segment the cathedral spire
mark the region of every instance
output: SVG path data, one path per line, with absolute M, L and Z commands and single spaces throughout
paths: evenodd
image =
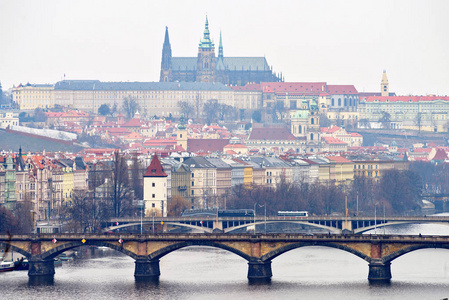
M 170 81 L 172 64 L 172 54 L 171 47 L 169 39 L 168 27 L 166 26 L 164 42 L 162 51 L 161 70 L 161 74 L 160 81 Z
M 218 53 L 218 58 L 223 58 L 223 53 L 222 38 L 222 34 L 220 30 L 219 50 Z
M 202 48 L 214 48 L 214 44 L 211 40 L 210 38 L 210 34 L 208 20 L 207 16 L 206 14 L 205 30 L 204 28 L 203 38 L 200 42 L 199 47 Z

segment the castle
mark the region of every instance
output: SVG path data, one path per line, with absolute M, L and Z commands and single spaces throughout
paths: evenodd
M 169 37 L 168 29 L 166 26 L 165 36 L 162 53 L 160 80 L 162 82 L 220 82 L 226 85 L 237 85 L 242 86 L 248 83 L 273 82 L 278 82 L 283 81 L 282 75 L 276 75 L 268 64 L 265 57 L 224 57 L 221 33 L 218 51 L 218 56 L 215 55 L 215 46 L 210 36 L 208 20 L 206 15 L 205 27 L 203 37 L 199 44 L 197 57 L 172 57 L 172 52 Z

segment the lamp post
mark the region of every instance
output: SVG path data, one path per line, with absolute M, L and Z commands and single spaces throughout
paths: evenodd
M 267 215 L 266 210 L 267 206 L 265 202 L 264 206 L 265 212 L 265 223 L 264 221 L 265 225 L 264 223 L 265 228 L 264 229 L 266 235 L 267 231 Z
M 377 221 L 376 217 L 377 213 L 377 202 L 375 205 L 375 212 L 374 216 L 375 226 L 374 230 L 375 228 L 375 235 L 377 232 Z
M 143 200 L 139 200 L 138 205 L 140 209 L 141 213 L 140 224 L 140 233 L 142 236 L 143 230 L 143 214 L 144 206 L 144 202 Z
M 155 213 L 153 209 L 152 218 L 152 232 L 154 236 L 155 230 L 154 225 L 155 227 L 155 222 L 154 217 L 155 219 Z
M 257 202 L 255 202 L 254 207 L 254 235 L 256 232 L 256 208 Z
M 265 216 L 264 220 L 265 230 L 265 235 L 266 233 L 266 224 L 267 220 L 266 211 L 266 202 L 264 205 L 260 205 L 260 204 L 256 202 L 254 205 L 254 233 L 256 233 L 256 206 L 263 207 L 265 208 Z

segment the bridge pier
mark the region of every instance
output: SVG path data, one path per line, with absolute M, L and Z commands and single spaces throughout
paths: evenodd
M 371 262 L 369 265 L 369 269 L 368 280 L 371 282 L 389 282 L 392 276 L 391 275 L 391 263 L 389 262 L 385 263 L 379 262 Z
M 160 275 L 159 260 L 160 259 L 150 260 L 142 258 L 140 258 L 135 261 L 135 270 L 134 275 L 136 279 L 149 280 L 158 280 Z
M 271 261 L 249 261 L 248 264 L 248 276 L 247 276 L 250 282 L 265 282 L 270 281 L 272 276 Z
M 29 261 L 29 269 L 28 273 L 29 279 L 31 283 L 45 283 L 52 282 L 54 278 L 55 271 L 54 266 L 54 259 L 49 259 L 45 260 L 36 258 L 31 258 Z

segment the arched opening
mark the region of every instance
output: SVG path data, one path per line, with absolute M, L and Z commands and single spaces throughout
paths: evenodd
M 161 278 L 169 278 L 174 281 L 181 281 L 184 283 L 190 283 L 196 286 L 199 284 L 215 284 L 220 285 L 226 282 L 231 282 L 240 281 L 244 284 L 247 284 L 247 279 L 248 265 L 246 260 L 226 250 L 208 246 L 188 246 L 173 252 L 166 255 L 160 259 Z
M 66 244 L 61 245 L 41 254 L 42 259 L 53 259 L 64 252 L 73 249 L 83 246 L 89 246 L 107 247 L 122 253 L 134 259 L 137 259 L 137 255 L 131 252 L 125 248 L 120 246 L 115 245 L 107 242 L 95 241 L 91 241 L 87 240 L 84 244 L 81 241 L 65 243 Z
M 447 283 L 447 278 L 449 275 L 449 245 L 447 246 L 434 248 L 433 246 L 414 249 L 408 249 L 409 252 L 404 253 L 392 260 L 391 265 L 391 270 L 394 280 L 403 281 L 419 281 L 421 284 L 430 283 L 428 284 Z
M 19 253 L 24 256 L 28 258 L 32 255 L 28 252 L 23 250 L 22 249 L 15 246 L 11 244 L 8 245 L 5 243 L 0 242 L 0 250 L 3 250 L 2 255 L 5 255 L 5 249 L 9 249 L 9 251 L 11 251 Z
M 348 282 L 365 282 L 368 271 L 368 263 L 364 260 L 357 257 L 353 254 L 343 250 L 330 247 L 325 247 L 319 246 L 310 245 L 292 249 L 286 252 L 272 260 L 272 269 L 276 279 L 281 281 L 304 282 L 315 284 Z

